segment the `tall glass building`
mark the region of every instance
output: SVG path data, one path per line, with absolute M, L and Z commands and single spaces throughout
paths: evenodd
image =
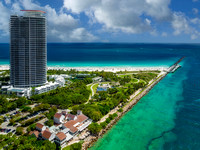
M 28 87 L 34 87 L 39 86 L 45 84 L 47 80 L 46 75 L 47 50 L 46 37 L 46 21 L 45 12 L 38 10 L 20 10 L 25 12 L 23 16 L 11 15 L 10 20 L 10 82 L 13 87 L 19 87 L 23 88 Z

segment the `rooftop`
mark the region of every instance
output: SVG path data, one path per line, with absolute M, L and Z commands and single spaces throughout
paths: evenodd
M 26 17 L 44 17 L 44 15 L 46 12 L 39 10 L 20 10 L 24 12 L 25 12 L 24 15 Z
M 61 141 L 65 139 L 66 137 L 66 135 L 62 132 L 57 133 L 56 135 Z
M 52 133 L 50 131 L 46 130 L 42 133 L 42 137 L 45 137 L 43 138 L 49 139 L 50 138 Z
M 40 128 L 41 129 L 42 129 L 44 125 L 40 124 L 42 123 L 37 123 L 36 127 Z
M 35 12 L 46 13 L 46 12 L 39 10 L 22 10 L 20 11 L 31 12 Z

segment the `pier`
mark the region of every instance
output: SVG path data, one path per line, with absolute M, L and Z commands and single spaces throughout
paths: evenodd
M 182 67 L 178 64 L 186 57 L 183 57 L 180 59 L 174 64 L 170 67 L 169 67 L 167 71 L 168 73 L 172 72 L 172 73 L 176 71 L 179 67 Z

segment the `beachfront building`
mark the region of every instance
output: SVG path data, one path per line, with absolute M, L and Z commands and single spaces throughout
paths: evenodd
M 30 135 L 33 135 L 39 139 L 42 140 L 48 140 L 52 142 L 54 141 L 57 144 L 62 147 L 68 142 L 71 140 L 88 127 L 92 122 L 92 120 L 90 119 L 82 113 L 83 112 L 79 110 L 78 112 L 77 110 L 77 115 L 70 115 L 66 112 L 68 111 L 63 111 L 60 113 L 56 113 L 54 117 L 54 121 L 55 125 L 50 127 L 47 127 L 39 123 L 36 126 L 36 130 L 38 131 L 32 131 L 28 134 Z
M 15 88 L 24 88 L 35 87 L 40 86 L 45 84 L 47 80 L 46 75 L 47 50 L 46 41 L 46 21 L 45 12 L 38 10 L 21 10 L 24 12 L 24 16 L 11 15 L 10 20 L 10 79 L 11 85 Z

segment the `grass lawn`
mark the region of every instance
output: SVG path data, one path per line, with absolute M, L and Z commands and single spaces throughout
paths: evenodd
M 92 88 L 94 92 L 94 94 L 96 94 L 97 88 L 99 84 L 97 83 L 98 84 L 94 84 L 94 86 Z

